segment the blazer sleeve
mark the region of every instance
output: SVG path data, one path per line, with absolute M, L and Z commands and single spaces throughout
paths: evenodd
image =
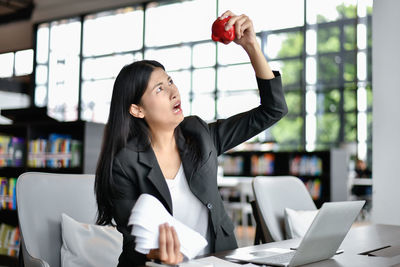
M 118 231 L 122 233 L 123 237 L 123 250 L 119 258 L 120 264 L 117 266 L 141 266 L 145 264 L 146 259 L 146 255 L 140 253 L 135 250 L 135 237 L 131 233 L 131 227 L 128 227 L 128 221 L 133 207 L 140 194 L 135 189 L 139 188 L 135 184 L 134 173 L 127 174 L 117 157 L 114 159 L 113 170 L 112 168 L 114 183 L 114 196 L 113 200 L 114 208 L 114 218 Z
M 260 105 L 252 110 L 235 115 L 226 119 L 220 119 L 208 125 L 212 139 L 219 155 L 258 134 L 272 125 L 286 115 L 288 111 L 282 87 L 280 72 L 274 71 L 275 78 L 268 80 L 256 77 L 261 101 Z

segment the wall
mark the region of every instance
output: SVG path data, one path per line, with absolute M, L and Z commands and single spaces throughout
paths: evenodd
M 373 187 L 373 205 L 372 220 L 376 223 L 395 224 L 400 225 L 400 213 L 399 209 L 400 199 L 400 170 L 399 166 L 400 142 L 400 51 L 400 32 L 399 28 L 400 22 L 400 1 L 396 0 L 380 0 L 374 1 L 373 14 L 373 43 L 372 47 L 373 75 Z
M 0 53 L 27 49 L 32 48 L 33 25 L 31 21 L 21 21 L 17 22 L 4 24 L 0 24 Z

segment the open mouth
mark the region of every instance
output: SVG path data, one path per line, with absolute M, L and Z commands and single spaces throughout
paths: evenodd
M 178 102 L 174 105 L 173 110 L 174 113 L 179 113 L 181 110 L 181 102 Z

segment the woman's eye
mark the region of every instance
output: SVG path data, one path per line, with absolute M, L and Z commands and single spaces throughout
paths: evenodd
M 174 83 L 172 79 L 170 80 L 169 81 L 169 85 L 173 84 Z
M 158 93 L 162 91 L 163 90 L 162 87 L 158 87 L 156 90 L 156 93 Z

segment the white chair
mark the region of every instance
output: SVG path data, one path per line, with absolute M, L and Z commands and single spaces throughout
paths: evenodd
M 84 223 L 94 223 L 96 218 L 97 206 L 94 191 L 94 175 L 74 174 L 60 174 L 27 172 L 21 175 L 17 181 L 17 194 L 18 216 L 20 227 L 22 251 L 23 259 L 25 267 L 57 267 L 61 266 L 61 248 L 62 244 L 61 233 L 61 214 L 65 213 L 77 220 Z
M 284 209 L 289 208 L 297 210 L 315 210 L 316 207 L 310 195 L 303 182 L 299 178 L 292 176 L 258 176 L 253 179 L 252 185 L 257 209 L 259 216 L 256 220 L 260 227 L 261 234 L 263 235 L 265 242 L 271 242 L 280 241 L 285 239 Z

